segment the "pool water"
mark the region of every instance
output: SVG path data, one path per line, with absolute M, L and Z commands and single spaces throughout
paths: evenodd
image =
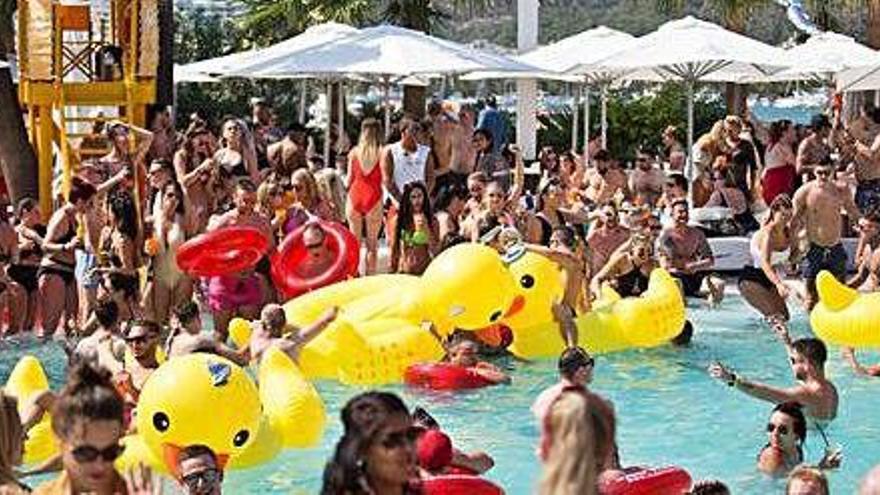
M 614 401 L 618 419 L 618 440 L 624 465 L 682 465 L 697 479 L 717 478 L 726 482 L 736 494 L 780 493 L 784 483 L 758 474 L 754 467 L 756 455 L 766 441 L 765 425 L 772 407 L 711 379 L 704 370 L 714 360 L 724 361 L 745 377 L 783 386 L 793 383 L 784 349 L 758 317 L 738 296 L 728 297 L 719 309 L 711 310 L 695 301 L 687 309 L 696 329 L 693 345 L 687 349 L 662 348 L 598 356 L 593 389 Z M 392 386 L 387 389 L 401 393 L 410 407 L 420 405 L 432 413 L 461 449 L 490 451 L 498 464 L 488 475 L 513 495 L 533 493 L 541 472 L 534 450 L 539 433 L 529 410 L 532 400 L 544 388 L 556 382 L 555 362 L 546 361 L 529 364 L 503 361 L 514 377 L 514 385 L 454 394 L 429 394 Z M 832 444 L 844 447 L 843 467 L 830 474 L 833 493 L 853 493 L 859 479 L 880 459 L 880 422 L 876 418 L 880 408 L 879 379 L 855 377 L 840 357 L 838 348 L 829 349 L 828 374 L 841 393 L 838 419 L 826 430 Z M 319 448 L 286 452 L 271 463 L 249 471 L 229 473 L 225 485 L 227 494 L 314 494 L 320 490 L 323 467 L 340 435 L 338 415 L 343 403 L 360 390 L 331 383 L 317 383 L 330 415 L 327 432 Z M 54 388 L 63 378 L 64 355 L 56 344 L 42 345 L 26 339 L 0 344 L 0 378 L 3 382 L 17 359 L 25 353 L 35 353 L 45 364 Z M 805 451 L 808 462 L 818 462 L 825 446 L 816 430 L 810 430 Z M 796 313 L 792 328 L 793 337 L 808 335 L 806 315 Z M 870 362 L 880 359 L 876 353 L 860 353 L 859 357 Z

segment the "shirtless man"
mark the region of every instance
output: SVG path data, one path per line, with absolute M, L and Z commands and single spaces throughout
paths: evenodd
M 789 388 L 780 388 L 748 380 L 734 373 L 720 363 L 715 363 L 708 368 L 712 376 L 753 397 L 773 403 L 796 402 L 803 406 L 805 414 L 823 425 L 836 418 L 839 397 L 836 388 L 825 376 L 824 366 L 827 358 L 827 348 L 821 340 L 813 338 L 803 338 L 791 342 L 784 324 L 781 320 L 776 320 L 774 329 L 780 336 L 788 351 L 791 369 L 798 384 Z
M 299 355 L 302 349 L 315 338 L 335 320 L 338 314 L 338 308 L 334 307 L 329 309 L 316 321 L 308 327 L 301 329 L 288 324 L 283 307 L 276 304 L 268 304 L 263 308 L 259 322 L 254 325 L 254 330 L 249 344 L 252 361 L 256 363 L 260 362 L 265 352 L 271 347 L 277 347 L 288 355 L 293 362 L 298 362 Z
M 609 202 L 601 206 L 600 213 L 601 222 L 591 230 L 586 240 L 592 254 L 591 273 L 598 273 L 616 250 L 630 238 L 630 231 L 620 224 L 618 211 L 614 204 Z
M 880 288 L 880 212 L 871 211 L 858 221 L 859 239 L 855 254 L 854 264 L 856 268 L 856 274 L 846 284 L 852 288 L 859 289 L 867 282 L 867 290 L 874 291 Z
M 432 197 L 442 188 L 458 180 L 453 171 L 453 165 L 458 162 L 459 147 L 457 142 L 459 124 L 456 115 L 447 111 L 443 108 L 443 103 L 435 100 L 428 105 L 427 113 L 432 125 L 432 155 L 436 161 L 434 170 L 435 182 L 432 192 Z
M 581 313 L 589 311 L 589 303 L 583 299 L 582 295 L 586 293 L 586 282 L 589 278 L 585 268 L 585 263 L 577 256 L 578 244 L 576 234 L 570 227 L 560 226 L 553 229 L 548 247 L 534 244 L 525 244 L 527 250 L 547 257 L 558 265 L 565 274 L 565 287 L 562 301 L 554 301 L 552 309 L 555 319 L 559 325 L 561 337 L 567 348 L 578 345 L 578 330 L 574 320 L 577 315 L 577 309 L 581 309 Z
M 666 178 L 662 171 L 656 167 L 652 158 L 646 153 L 642 152 L 638 152 L 636 158 L 636 167 L 632 172 L 630 178 L 630 187 L 636 204 L 645 205 L 652 207 L 656 204 L 662 193 Z
M 277 142 L 269 145 L 267 149 L 267 159 L 272 169 L 282 175 L 290 176 L 296 170 L 300 168 L 308 168 L 307 156 L 306 151 L 307 147 L 306 130 L 301 124 L 295 123 L 288 130 L 283 140 Z
M 798 148 L 796 160 L 796 169 L 798 176 L 805 177 L 805 181 L 811 178 L 813 170 L 817 165 L 830 163 L 830 159 L 831 149 L 826 142 L 830 134 L 831 125 L 827 117 L 823 115 L 817 115 L 812 118 L 810 125 L 810 134 L 802 140 Z
M 119 336 L 118 319 L 119 310 L 116 302 L 108 298 L 97 301 L 94 310 L 94 315 L 97 321 L 97 329 L 91 334 L 78 342 L 73 353 L 74 360 L 84 360 L 108 369 L 112 368 L 115 357 L 123 355 L 125 348 L 125 341 Z M 110 352 L 101 352 L 102 347 Z M 112 362 L 107 358 L 113 358 Z
M 710 246 L 703 232 L 699 229 L 688 225 L 689 217 L 689 208 L 686 199 L 675 199 L 671 205 L 671 212 L 674 224 L 663 231 L 658 240 L 659 249 L 660 265 L 681 282 L 683 292 L 686 297 L 700 297 L 700 291 L 705 277 L 708 286 L 710 303 L 715 304 L 719 303 L 723 297 L 724 281 L 711 276 L 708 271 L 714 264 L 714 257 Z
M 465 179 L 473 172 L 476 159 L 476 151 L 471 143 L 475 128 L 476 116 L 474 109 L 468 105 L 463 105 L 459 111 L 459 124 L 457 127 L 456 145 L 458 149 L 456 161 L 452 163 L 453 172 L 458 176 Z
M 880 110 L 876 109 L 868 113 L 867 123 L 861 128 L 849 128 L 839 129 L 839 118 L 835 119 L 835 123 L 832 133 L 832 140 L 838 144 L 845 155 L 851 156 L 855 166 L 855 176 L 857 183 L 855 202 L 863 214 L 880 206 L 880 133 L 877 128 L 880 124 Z
M 177 357 L 197 352 L 202 352 L 214 354 L 227 358 L 241 366 L 246 366 L 250 361 L 248 346 L 237 350 L 231 348 L 224 343 L 219 342 L 207 334 L 202 333 L 202 324 L 198 306 L 194 301 L 189 301 L 176 308 L 174 314 L 176 321 L 173 325 L 172 330 L 165 344 L 165 350 L 168 357 Z
M 130 363 L 126 361 L 124 352 L 121 360 L 116 361 L 110 370 L 113 374 L 117 389 L 122 392 L 126 402 L 134 407 L 137 403 L 140 392 L 149 377 L 159 366 L 156 356 L 161 329 L 159 325 L 154 322 L 146 320 L 136 320 L 130 323 L 124 337 L 127 349 L 134 359 Z
M 586 197 L 596 204 L 602 204 L 614 200 L 616 195 L 621 192 L 624 197 L 629 197 L 628 184 L 628 179 L 626 173 L 619 168 L 619 164 L 614 160 L 612 160 L 610 154 L 605 150 L 601 150 L 595 154 L 594 160 L 595 167 L 587 169 L 585 180 L 587 184 L 586 193 Z
M 828 270 L 839 280 L 843 282 L 846 271 L 847 254 L 841 243 L 841 234 L 843 218 L 840 210 L 846 210 L 850 223 L 856 221 L 860 215 L 848 188 L 834 181 L 834 167 L 825 164 L 814 167 L 815 179 L 801 186 L 795 193 L 793 200 L 793 215 L 791 223 L 792 239 L 792 259 L 796 259 L 798 249 L 797 234 L 802 228 L 806 229 L 806 236 L 809 243 L 809 249 L 803 260 L 802 271 L 807 291 L 805 305 L 808 310 L 812 309 L 818 299 L 815 283 L 815 279 L 821 270 Z
M 489 363 L 479 360 L 478 353 L 479 345 L 468 337 L 459 337 L 450 344 L 447 349 L 447 355 L 449 363 L 458 366 L 466 368 L 486 380 L 494 384 L 508 384 L 512 381 L 509 376 L 497 367 Z
M 303 242 L 307 252 L 307 257 L 295 267 L 297 274 L 304 278 L 312 278 L 324 273 L 333 265 L 335 258 L 333 253 L 326 244 L 326 233 L 319 223 L 311 223 L 306 228 L 303 234 Z

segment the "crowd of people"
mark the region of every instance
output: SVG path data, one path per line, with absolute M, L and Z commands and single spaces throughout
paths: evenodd
M 296 360 L 301 349 L 336 318 L 334 307 L 307 328 L 291 333 L 266 259 L 241 273 L 205 278 L 191 276 L 177 265 L 176 252 L 186 240 L 230 226 L 253 226 L 267 238 L 271 249 L 300 227 L 307 256 L 294 269 L 306 278 L 323 273 L 336 261 L 322 221 L 342 223 L 362 241 L 361 275 L 389 272 L 419 275 L 442 250 L 462 242 L 482 242 L 504 253 L 517 246 L 549 257 L 564 276 L 564 295 L 552 308 L 568 348 L 560 359 L 561 382 L 536 401 L 535 413 L 541 426 L 542 494 L 594 493 L 601 481 L 627 472 L 616 453 L 614 406 L 587 389 L 594 361 L 578 344 L 577 315 L 586 313 L 606 285 L 628 298 L 645 292 L 652 269 L 662 267 L 679 280 L 683 295 L 721 303 L 726 281 L 713 270 L 715 258 L 709 237 L 749 234 L 752 263 L 742 268 L 737 285 L 745 300 L 765 317 L 787 349 L 798 385 L 784 389 L 746 379 L 719 362 L 709 372 L 738 391 L 776 404 L 767 426 L 768 442 L 758 455 L 758 470 L 791 477 L 789 487 L 812 483 L 825 489 L 789 493 L 828 493 L 819 468 L 805 468 L 802 450 L 809 422 L 820 429 L 836 416 L 839 396 L 823 372 L 828 353 L 821 340 L 789 338 L 787 299 L 798 298 L 807 310 L 817 303 L 816 276 L 825 269 L 844 281 L 848 261 L 841 237 L 859 234 L 850 286 L 877 289 L 880 263 L 880 109 L 866 108 L 854 121 L 843 123 L 837 111 L 802 128 L 784 120 L 768 124 L 732 115 L 718 122 L 693 145 L 693 177 L 685 175 L 687 155 L 674 126 L 662 130 L 662 150 L 634 145 L 632 167 L 591 139 L 584 154 L 543 147 L 534 169 L 527 169 L 520 148 L 508 144 L 505 120 L 491 97 L 480 109 L 432 100 L 423 119 L 403 118 L 390 130 L 371 117 L 364 119 L 355 141 L 336 128 L 327 164 L 303 125 L 280 130 L 266 101 L 255 100 L 250 118 L 227 117 L 216 128 L 196 114 L 178 131 L 167 108 L 153 111 L 148 130 L 117 122 L 103 123 L 88 142 L 104 142 L 110 152 L 80 165 L 45 226 L 37 201 L 0 204 L 0 301 L 10 311 L 2 330 L 5 337 L 32 329 L 41 337 L 60 337 L 71 355 L 70 379 L 61 393 L 42 396 L 20 420 L 5 406 L 0 480 L 18 487 L 13 471 L 22 448 L 14 424 L 26 431 L 44 411 L 51 411 L 63 454 L 41 470 L 63 468 L 64 475 L 40 493 L 65 493 L 64 485 L 100 493 L 137 492 L 153 482 L 144 474 L 125 480 L 110 468 L 143 384 L 157 367 L 156 348 L 171 357 L 209 351 L 246 366 L 274 345 Z M 325 473 L 323 494 L 410 493 L 420 470 L 437 473 L 455 465 L 479 473 L 492 467 L 490 456 L 456 451 L 427 412 L 415 415 L 394 395 L 372 392 L 353 398 L 342 412 L 344 434 Z M 192 493 L 218 493 L 222 476 L 212 452 L 196 449 L 181 458 L 180 481 Z M 502 371 L 476 358 L 478 343 L 460 336 L 445 345 L 451 361 L 473 369 L 495 384 L 510 381 Z M 230 321 L 236 317 L 259 321 L 249 346 L 241 350 L 227 344 Z M 843 355 L 859 374 L 880 376 L 880 367 L 860 364 L 850 348 Z M 411 449 L 426 439 L 435 448 L 449 445 L 450 454 L 415 455 Z M 692 493 L 726 493 L 719 483 L 701 483 Z M 829 451 L 819 464 L 822 469 L 838 465 L 841 453 Z M 214 336 L 202 332 L 203 312 L 213 319 Z M 803 287 L 791 282 L 799 266 Z

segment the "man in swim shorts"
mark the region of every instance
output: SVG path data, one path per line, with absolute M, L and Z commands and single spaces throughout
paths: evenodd
M 567 348 L 559 357 L 558 362 L 559 382 L 541 392 L 532 405 L 531 410 L 537 420 L 542 423 L 551 406 L 556 399 L 565 389 L 576 388 L 586 390 L 592 381 L 595 364 L 595 359 L 582 347 L 577 346 Z
M 178 458 L 177 474 L 179 482 L 187 495 L 222 495 L 221 487 L 223 479 L 223 473 L 218 464 L 216 454 L 205 445 L 193 445 L 183 449 Z
M 473 372 L 482 378 L 494 384 L 508 384 L 512 381 L 509 376 L 497 367 L 488 362 L 480 361 L 478 355 L 479 345 L 470 338 L 458 335 L 447 348 L 448 363 L 465 368 Z
M 711 303 L 715 304 L 720 302 L 723 296 L 724 282 L 709 275 L 709 270 L 714 264 L 714 257 L 710 246 L 704 234 L 700 229 L 688 225 L 689 217 L 689 207 L 686 199 L 676 199 L 670 205 L 674 224 L 663 231 L 658 240 L 660 265 L 681 282 L 682 291 L 686 297 L 700 297 L 701 288 L 705 278 L 709 292 L 709 299 Z
M 294 326 L 288 324 L 283 306 L 276 304 L 268 304 L 262 310 L 260 320 L 254 326 L 254 331 L 251 337 L 249 346 L 252 361 L 258 363 L 262 360 L 263 354 L 271 347 L 277 347 L 288 355 L 294 362 L 298 361 L 299 354 L 303 347 L 315 338 L 335 320 L 338 314 L 338 308 L 333 307 L 324 312 L 320 318 L 311 325 L 301 330 Z
M 821 340 L 814 338 L 803 338 L 791 342 L 784 322 L 778 319 L 774 324 L 774 329 L 788 349 L 789 361 L 794 377 L 799 383 L 793 387 L 781 388 L 748 380 L 734 373 L 721 363 L 713 363 L 709 369 L 711 376 L 753 397 L 773 403 L 796 402 L 803 406 L 805 414 L 820 423 L 826 424 L 835 418 L 838 410 L 838 393 L 834 385 L 826 378 L 824 367 L 827 357 L 827 348 Z
M 796 160 L 796 168 L 797 172 L 805 181 L 812 177 L 813 170 L 817 165 L 830 163 L 830 159 L 831 149 L 827 142 L 831 129 L 831 125 L 827 117 L 823 115 L 817 115 L 812 118 L 810 125 L 810 134 L 802 140 L 798 148 Z
M 839 117 L 836 119 L 832 129 L 832 141 L 837 143 L 845 156 L 852 159 L 854 166 L 854 173 L 857 183 L 855 202 L 863 214 L 876 209 L 880 204 L 880 134 L 877 129 L 880 124 L 880 109 L 872 109 L 864 113 L 857 122 L 841 129 Z M 857 126 L 858 122 L 863 125 Z
M 793 200 L 793 213 L 791 223 L 792 259 L 796 259 L 798 250 L 798 231 L 805 229 L 809 248 L 802 262 L 802 272 L 806 285 L 807 292 L 805 303 L 807 310 L 811 310 L 818 300 L 815 282 L 816 277 L 821 270 L 827 270 L 843 283 L 846 270 L 847 255 L 841 242 L 841 233 L 843 225 L 843 216 L 840 210 L 846 210 L 848 221 L 853 222 L 857 221 L 860 215 L 847 186 L 835 182 L 833 165 L 823 164 L 814 168 L 815 179 L 801 186 L 795 193 Z

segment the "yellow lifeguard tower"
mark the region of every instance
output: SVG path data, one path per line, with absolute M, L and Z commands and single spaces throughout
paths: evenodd
M 155 101 L 159 51 L 158 0 L 18 0 L 19 97 L 25 111 L 29 137 L 38 157 L 39 169 L 39 193 L 42 212 L 47 215 L 52 209 L 55 148 L 59 151 L 63 190 L 68 191 L 72 175 L 81 160 L 86 158 L 75 143 L 89 133 L 71 129 L 102 119 L 117 119 L 144 127 L 147 107 Z M 84 116 L 77 108 L 98 107 L 115 109 L 115 113 L 96 118 L 96 113 Z

